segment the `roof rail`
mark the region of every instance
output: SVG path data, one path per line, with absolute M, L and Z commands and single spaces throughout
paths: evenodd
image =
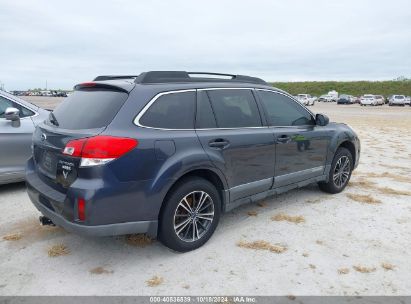
M 126 79 L 134 79 L 138 77 L 138 75 L 99 75 L 101 76 L 97 76 L 93 81 L 100 81 L 109 80 Z
M 142 73 L 137 77 L 136 77 L 134 82 L 144 84 L 155 83 L 190 82 L 240 82 L 260 84 L 267 85 L 265 81 L 259 78 L 255 77 L 240 75 L 228 74 L 220 73 L 198 72 L 174 71 L 151 71 Z M 200 76 L 206 76 L 204 77 L 198 77 Z M 194 77 L 189 76 L 193 75 Z

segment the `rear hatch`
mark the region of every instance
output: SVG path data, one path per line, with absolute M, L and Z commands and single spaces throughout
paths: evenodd
M 67 98 L 52 112 L 47 120 L 39 125 L 36 129 L 33 136 L 33 155 L 34 161 L 39 177 L 50 186 L 57 190 L 65 193 L 67 188 L 75 181 L 79 174 L 81 158 L 62 153 L 68 143 L 80 139 L 88 138 L 101 134 L 114 118 L 128 97 L 128 92 L 123 89 L 95 83 L 89 83 L 76 86 L 76 90 Z

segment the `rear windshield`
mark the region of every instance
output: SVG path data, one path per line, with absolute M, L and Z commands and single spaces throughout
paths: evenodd
M 70 130 L 99 128 L 107 126 L 113 119 L 128 97 L 128 93 L 115 91 L 98 89 L 89 89 L 83 90 L 75 91 L 60 104 L 56 108 L 53 112 L 54 115 L 59 127 Z

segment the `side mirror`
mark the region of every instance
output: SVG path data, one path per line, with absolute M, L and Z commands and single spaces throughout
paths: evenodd
M 316 114 L 315 121 L 316 119 L 316 124 L 320 126 L 326 126 L 329 122 L 329 117 L 324 114 Z
M 7 121 L 8 120 L 12 121 L 16 121 L 20 119 L 19 114 L 19 110 L 17 108 L 9 107 L 5 109 L 4 116 Z

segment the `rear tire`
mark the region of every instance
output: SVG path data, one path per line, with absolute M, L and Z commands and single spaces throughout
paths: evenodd
M 323 182 L 317 183 L 322 191 L 333 194 L 339 193 L 343 191 L 347 185 L 350 179 L 353 167 L 353 157 L 350 151 L 345 148 L 341 147 L 337 149 L 337 150 L 334 156 L 329 174 L 328 182 Z
M 164 203 L 165 204 L 160 217 L 159 234 L 160 241 L 166 246 L 173 250 L 180 252 L 187 252 L 198 248 L 207 242 L 214 232 L 218 224 L 221 211 L 221 200 L 218 192 L 215 186 L 205 179 L 197 177 L 192 177 L 181 180 L 170 192 L 167 196 Z

